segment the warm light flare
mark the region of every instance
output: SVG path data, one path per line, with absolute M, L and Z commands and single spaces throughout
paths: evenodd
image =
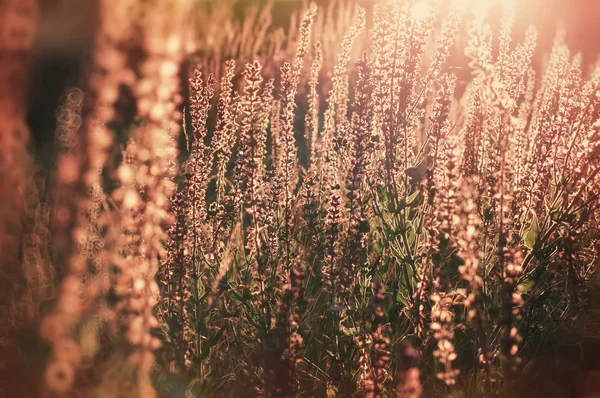
M 453 6 L 462 13 L 469 13 L 473 15 L 476 20 L 482 20 L 487 17 L 491 10 L 499 6 L 505 9 L 514 10 L 517 4 L 517 0 L 453 0 Z
M 477 20 L 482 21 L 489 15 L 490 11 L 499 6 L 500 6 L 504 9 L 514 10 L 516 8 L 517 0 L 453 0 L 450 6 L 462 14 L 470 14 Z M 414 3 L 411 8 L 411 18 L 416 21 L 422 21 L 426 19 L 431 15 L 436 3 L 429 0 L 419 0 Z
M 412 7 L 411 10 L 411 17 L 416 21 L 424 21 L 430 16 L 432 11 L 431 6 L 427 0 L 417 1 Z

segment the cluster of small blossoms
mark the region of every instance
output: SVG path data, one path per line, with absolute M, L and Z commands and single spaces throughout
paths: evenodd
M 457 356 L 453 342 L 454 338 L 454 314 L 451 307 L 454 303 L 454 299 L 451 294 L 440 292 L 435 292 L 430 298 L 433 303 L 431 311 L 431 321 L 430 328 L 433 333 L 433 337 L 437 342 L 437 346 L 433 354 L 442 366 L 442 371 L 437 373 L 437 377 L 449 386 L 456 385 L 456 378 L 461 371 L 452 367 L 452 362 L 456 360 Z
M 197 237 L 202 232 L 198 227 L 198 223 L 202 223 L 206 217 L 206 192 L 208 188 L 209 178 L 212 168 L 212 159 L 211 154 L 205 143 L 207 130 L 206 121 L 211 107 L 211 103 L 215 90 L 216 82 L 213 75 L 209 75 L 205 85 L 200 70 L 195 69 L 193 75 L 190 79 L 190 113 L 192 122 L 193 136 L 189 158 L 186 164 L 189 177 L 187 184 L 188 193 L 191 207 L 189 207 L 191 227 L 193 232 L 193 236 Z M 199 242 L 194 242 L 194 247 Z
M 385 383 L 388 376 L 388 369 L 391 359 L 391 355 L 389 350 L 390 340 L 388 336 L 387 327 L 385 323 L 385 314 L 382 307 L 385 301 L 384 286 L 382 282 L 373 282 L 373 305 L 374 311 L 371 336 L 373 341 L 373 347 L 371 355 L 371 364 L 373 371 L 373 382 L 371 388 L 367 389 L 369 397 L 376 398 L 383 396 Z
M 309 48 L 311 28 L 317 9 L 315 4 L 311 3 L 302 21 L 299 31 L 300 36 L 293 65 L 286 63 L 281 67 L 281 95 L 280 100 L 282 108 L 280 114 L 279 127 L 281 131 L 278 144 L 281 154 L 276 158 L 279 162 L 274 169 L 280 174 L 281 183 L 283 187 L 283 208 L 285 223 L 285 231 L 289 234 L 291 204 L 293 192 L 297 182 L 297 151 L 293 128 L 294 124 L 295 99 L 305 58 Z M 281 238 L 287 240 L 286 235 Z
M 83 139 L 75 138 L 82 123 L 78 114 L 81 110 L 82 94 L 75 92 L 67 96 L 67 108 L 60 115 L 72 121 L 58 125 L 70 131 L 59 132 L 59 137 L 63 137 L 65 153 L 59 160 L 59 188 L 62 193 L 71 191 L 74 195 L 55 219 L 55 228 L 62 230 L 73 230 L 72 236 L 59 245 L 64 260 L 68 265 L 68 275 L 63 279 L 60 297 L 55 310 L 44 319 L 41 327 L 45 336 L 48 330 L 55 331 L 45 338 L 54 345 L 53 358 L 46 370 L 46 386 L 54 392 L 65 392 L 71 389 L 75 376 L 75 372 L 81 361 L 78 344 L 72 338 L 73 329 L 81 322 L 82 311 L 87 308 L 107 289 L 106 278 L 92 278 L 83 285 L 89 267 L 96 274 L 101 266 L 99 254 L 103 247 L 103 240 L 99 234 L 99 205 L 103 200 L 101 175 L 107 161 L 113 135 L 105 125 L 115 118 L 114 106 L 119 96 L 119 86 L 132 84 L 133 75 L 129 67 L 126 53 L 127 43 L 130 36 L 132 3 L 128 1 L 118 2 L 107 0 L 99 3 L 99 24 L 95 44 L 93 69 L 88 84 L 91 91 L 92 110 L 83 122 Z M 76 251 L 66 248 L 79 247 Z M 70 349 L 63 349 L 66 344 Z
M 242 117 L 237 161 L 234 170 L 235 200 L 236 208 L 242 207 L 250 216 L 252 220 L 247 236 L 246 249 L 255 256 L 257 260 L 261 257 L 263 243 L 261 239 L 262 232 L 265 228 L 263 223 L 264 213 L 262 205 L 264 198 L 264 190 L 265 166 L 263 162 L 266 149 L 266 132 L 272 99 L 274 81 L 270 80 L 261 88 L 261 84 L 263 80 L 260 74 L 262 68 L 258 61 L 247 65 L 244 74 L 246 86 L 240 100 Z
M 186 190 L 174 194 L 170 201 L 171 211 L 174 215 L 174 221 L 168 232 L 169 238 L 165 247 L 166 255 L 157 278 L 161 292 L 161 301 L 158 306 L 157 315 L 163 326 L 165 337 L 167 354 L 175 363 L 178 368 L 185 369 L 188 364 L 187 354 L 191 344 L 189 337 L 190 333 L 187 320 L 190 315 L 188 309 L 192 299 L 190 286 L 191 282 L 191 267 L 186 266 L 189 257 L 184 243 L 186 236 L 188 222 L 186 210 L 188 198 Z
M 50 250 L 53 236 L 50 229 L 52 216 L 52 207 L 44 202 L 44 192 L 46 188 L 47 180 L 43 174 L 36 173 L 32 176 L 30 185 L 25 194 L 23 207 L 24 229 L 24 235 L 21 244 L 22 257 L 21 264 L 21 272 L 27 286 L 22 298 L 17 302 L 13 302 L 6 310 L 18 316 L 20 322 L 37 322 L 40 318 L 41 308 L 40 304 L 52 299 L 56 296 L 56 287 L 54 283 L 57 273 L 53 263 L 52 254 Z
M 142 47 L 145 52 L 145 58 L 139 67 L 141 77 L 132 88 L 137 101 L 138 116 L 145 122 L 132 133 L 125 152 L 125 159 L 116 172 L 121 186 L 113 192 L 113 199 L 119 208 L 108 234 L 113 251 L 110 260 L 117 270 L 115 277 L 115 292 L 119 298 L 116 308 L 123 337 L 129 346 L 128 359 L 135 371 L 137 392 L 141 396 L 153 396 L 154 392 L 150 379 L 150 374 L 154 361 L 153 351 L 160 346 L 160 341 L 151 333 L 159 324 L 153 312 L 159 290 L 155 278 L 160 262 L 165 253 L 164 244 L 167 240 L 166 223 L 170 221 L 169 201 L 175 190 L 173 179 L 177 153 L 174 139 L 180 118 L 177 107 L 180 100 L 178 76 L 182 53 L 181 31 L 170 26 L 147 13 L 142 24 Z M 185 13 L 185 6 L 172 9 L 174 19 L 179 20 Z M 123 238 L 124 231 L 127 243 L 123 252 L 117 250 Z
M 276 318 L 276 324 L 273 333 L 275 340 L 272 347 L 273 353 L 269 352 L 267 360 L 270 366 L 267 370 L 270 374 L 271 379 L 270 394 L 275 397 L 286 396 L 292 396 L 298 392 L 298 382 L 297 366 L 302 363 L 304 342 L 301 332 L 300 321 L 306 309 L 304 286 L 304 273 L 299 258 L 294 258 L 288 276 L 288 284 L 284 290 Z
M 360 386 L 362 390 L 368 393 L 372 392 L 374 388 L 374 379 L 371 360 L 370 356 L 370 352 L 372 348 L 373 341 L 370 333 L 365 332 L 361 336 L 358 344 L 360 355 L 359 359 L 360 379 Z
M 367 397 L 375 398 L 382 397 L 385 391 L 385 385 L 388 379 L 388 369 L 391 359 L 391 354 L 389 350 L 390 341 L 387 328 L 385 324 L 385 314 L 382 307 L 385 300 L 384 285 L 380 282 L 372 282 L 373 302 L 373 314 L 371 332 L 363 331 L 358 344 L 360 355 L 359 363 L 360 367 L 360 377 L 361 387 Z
M 429 119 L 430 124 L 428 135 L 431 141 L 431 146 L 427 176 L 428 202 L 432 204 L 436 189 L 441 189 L 440 185 L 442 176 L 439 175 L 442 170 L 439 164 L 443 165 L 445 160 L 444 155 L 445 144 L 447 140 L 448 130 L 448 122 L 451 104 L 453 99 L 453 95 L 456 84 L 456 79 L 453 75 L 444 74 L 439 79 L 437 96 L 433 105 L 432 114 Z
M 399 350 L 400 364 L 396 376 L 398 383 L 396 390 L 396 398 L 417 398 L 421 396 L 422 390 L 422 386 L 420 380 L 420 374 L 419 367 L 420 355 L 418 351 L 406 343 L 402 343 Z
M 342 218 L 342 211 L 341 196 L 335 190 L 331 197 L 327 213 L 325 232 L 326 239 L 325 246 L 325 258 L 321 272 L 326 279 L 325 282 L 332 294 L 334 301 L 338 298 L 339 286 L 339 271 L 340 241 Z
M 348 98 L 347 94 L 348 86 L 347 65 L 350 58 L 350 53 L 354 42 L 364 27 L 366 22 L 365 10 L 360 7 L 356 22 L 351 28 L 343 40 L 337 62 L 333 70 L 332 83 L 332 87 L 327 99 L 328 107 L 324 115 L 324 124 L 322 132 L 322 140 L 319 146 L 321 151 L 320 156 L 325 160 L 327 160 L 323 178 L 332 181 L 338 182 L 339 178 L 339 171 L 341 164 L 340 154 L 335 152 L 334 144 L 337 139 L 343 136 L 337 128 L 345 121 L 347 113 L 347 104 Z
M 81 123 L 81 107 L 83 100 L 83 92 L 76 90 L 67 94 L 64 107 L 59 111 L 57 119 L 58 126 L 57 133 L 62 146 L 58 161 L 56 187 L 56 212 L 53 225 L 56 254 L 56 261 L 66 261 L 69 266 L 68 273 L 62 280 L 59 296 L 53 312 L 42 321 L 42 337 L 52 345 L 52 360 L 46 369 L 45 380 L 47 386 L 50 390 L 61 393 L 67 392 L 71 387 L 81 362 L 81 354 L 72 329 L 80 321 L 82 310 L 83 277 L 86 271 L 86 263 L 79 245 L 87 241 L 81 213 L 85 211 L 85 198 L 80 194 L 82 187 L 78 184 L 79 173 L 83 166 L 81 149 L 84 145 L 79 138 Z M 73 247 L 79 249 L 73 252 Z M 65 356 L 66 351 L 69 355 Z
M 229 60 L 226 64 L 226 70 L 221 80 L 220 87 L 220 93 L 218 105 L 217 124 L 212 139 L 212 150 L 214 155 L 216 166 L 216 178 L 217 184 L 216 188 L 218 205 L 224 206 L 225 190 L 225 176 L 236 139 L 234 132 L 236 128 L 237 107 L 238 101 L 235 100 L 233 92 L 233 79 L 235 75 L 235 70 L 236 64 L 234 60 Z
M 517 248 L 510 247 L 505 249 L 504 277 L 502 289 L 503 301 L 502 312 L 500 321 L 501 329 L 501 340 L 505 374 L 508 379 L 514 378 L 522 359 L 518 357 L 519 349 L 519 345 L 522 339 L 515 325 L 515 321 L 520 319 L 520 308 L 523 304 L 523 300 L 521 294 L 518 289 L 518 282 L 523 272 L 522 264 L 523 258 L 521 250 Z
M 436 52 L 429 66 L 428 72 L 424 82 L 428 83 L 433 82 L 440 75 L 444 65 L 448 59 L 457 33 L 461 22 L 460 13 L 456 3 L 452 3 L 446 18 L 441 29 L 441 36 L 438 42 Z
M 454 214 L 453 222 L 458 248 L 458 254 L 464 263 L 458 268 L 463 279 L 469 283 L 468 294 L 463 304 L 467 310 L 467 320 L 472 323 L 478 338 L 479 349 L 481 353 L 480 361 L 484 366 L 487 376 L 491 377 L 494 373 L 490 343 L 488 324 L 484 310 L 482 293 L 483 283 L 481 264 L 483 260 L 483 253 L 478 244 L 481 237 L 481 221 L 477 215 L 476 192 L 470 184 L 465 184 L 458 194 L 458 211 Z
M 463 149 L 459 173 L 464 177 L 469 178 L 477 175 L 480 169 L 482 154 L 482 135 L 485 115 L 482 106 L 482 99 L 481 88 L 479 84 L 474 84 L 468 97 L 468 110 L 467 121 L 463 135 Z
M 319 78 L 319 73 L 321 69 L 323 61 L 323 57 L 322 46 L 320 42 L 315 42 L 313 46 L 314 55 L 310 70 L 309 89 L 307 101 L 308 103 L 308 107 L 305 119 L 305 136 L 308 141 L 308 145 L 310 150 L 311 167 L 314 164 L 317 157 L 317 141 L 319 129 L 319 98 L 320 98 L 318 90 Z
M 370 214 L 367 202 L 366 184 L 368 170 L 371 164 L 371 152 L 374 146 L 370 129 L 372 122 L 372 114 L 370 110 L 372 87 L 370 79 L 371 67 L 364 53 L 362 58 L 358 61 L 356 67 L 358 74 L 355 90 L 355 97 L 352 107 L 352 113 L 350 131 L 348 169 L 345 179 L 346 197 L 346 211 L 350 215 L 346 241 L 344 245 L 344 259 L 340 274 L 340 280 L 347 292 L 352 292 L 356 282 L 356 270 L 363 268 L 367 259 L 366 240 L 370 228 L 368 218 Z
M 278 112 L 279 120 L 275 119 L 277 121 L 276 128 L 273 129 L 274 135 L 273 139 L 275 146 L 273 155 L 275 160 L 274 169 L 274 175 L 272 185 L 277 188 L 270 193 L 273 199 L 279 198 L 277 205 L 281 204 L 281 209 L 284 226 L 281 238 L 283 242 L 289 241 L 288 237 L 292 225 L 290 225 L 290 214 L 292 203 L 292 195 L 297 182 L 297 151 L 293 128 L 294 119 L 295 99 L 297 84 L 294 80 L 294 75 L 290 63 L 284 63 L 281 69 L 281 92 L 279 104 L 282 110 Z

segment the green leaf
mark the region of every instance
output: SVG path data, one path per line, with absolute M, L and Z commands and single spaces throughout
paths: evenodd
M 409 205 L 413 203 L 415 199 L 419 196 L 420 192 L 419 190 L 415 190 L 415 192 L 414 192 L 407 197 L 406 202 Z
M 408 244 L 411 248 L 414 243 L 416 237 L 416 233 L 414 227 L 411 226 L 411 228 L 409 228 L 407 236 L 407 237 Z
M 208 339 L 206 341 L 203 345 L 202 354 L 201 354 L 199 359 L 204 360 L 212 353 L 213 349 L 219 341 L 224 333 L 226 327 L 222 327 L 220 330 Z
M 540 231 L 538 220 L 535 214 L 534 215 L 531 224 L 524 236 L 524 243 L 527 248 L 532 249 L 534 248 L 537 241 L 539 237 Z
M 397 293 L 396 296 L 396 301 L 401 304 L 405 307 L 409 307 L 409 303 L 408 298 L 403 295 L 400 289 Z
M 349 328 L 342 325 L 340 325 L 340 330 L 342 333 L 343 334 L 350 337 L 354 337 L 358 335 L 358 331 L 356 327 Z
M 520 289 L 521 293 L 527 293 L 533 286 L 535 282 L 534 281 L 532 278 L 528 278 L 526 279 L 525 279 L 519 284 L 521 288 Z

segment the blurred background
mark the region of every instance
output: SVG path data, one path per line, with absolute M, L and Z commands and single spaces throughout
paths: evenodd
M 35 52 L 35 58 L 31 65 L 31 88 L 29 97 L 28 120 L 34 139 L 34 143 L 38 148 L 43 147 L 52 140 L 55 127 L 55 112 L 60 102 L 61 93 L 68 87 L 78 86 L 84 80 L 86 59 L 91 48 L 94 26 L 94 0 L 41 0 L 41 19 Z M 536 26 L 540 34 L 537 55 L 538 61 L 544 53 L 549 51 L 558 26 L 563 26 L 567 33 L 567 41 L 573 53 L 582 52 L 584 64 L 588 64 L 596 60 L 600 51 L 600 0 L 518 0 L 518 10 L 515 23 L 515 31 L 518 37 L 530 23 Z M 297 8 L 301 0 L 275 0 L 273 20 L 274 25 L 285 26 L 289 23 L 291 11 Z M 236 15 L 242 19 L 248 6 L 265 4 L 266 0 L 239 0 L 230 2 L 234 4 Z M 219 1 L 196 0 L 199 7 L 210 7 Z M 368 10 L 372 8 L 373 0 L 362 0 L 358 2 Z M 318 5 L 326 5 L 330 0 L 315 0 Z

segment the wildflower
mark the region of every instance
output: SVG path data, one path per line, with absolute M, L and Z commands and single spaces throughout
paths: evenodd
M 417 398 L 421 395 L 422 389 L 418 365 L 420 357 L 419 352 L 406 343 L 402 343 L 399 350 L 400 354 L 400 366 L 397 372 L 398 385 L 396 389 L 396 398 Z
M 371 394 L 372 397 L 379 397 L 383 395 L 384 391 L 384 386 L 388 373 L 387 369 L 391 359 L 389 349 L 390 340 L 387 336 L 384 320 L 385 313 L 383 311 L 382 306 L 385 299 L 384 292 L 384 285 L 380 282 L 373 282 L 373 301 L 374 311 L 372 331 L 373 347 L 373 351 L 371 356 L 373 372 L 373 384 Z

